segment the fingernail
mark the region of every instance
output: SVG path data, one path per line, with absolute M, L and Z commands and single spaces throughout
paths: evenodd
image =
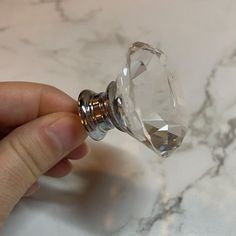
M 83 157 L 88 154 L 90 150 L 87 144 L 85 143 L 81 144 L 78 148 L 75 149 L 70 153 L 65 157 L 72 160 L 74 160 L 79 159 Z
M 49 126 L 47 130 L 50 135 L 61 149 L 64 151 L 70 151 L 70 150 L 78 145 L 78 141 L 80 144 L 81 134 L 79 134 L 78 129 L 76 122 L 76 120 L 71 116 L 72 117 L 68 116 L 59 119 Z

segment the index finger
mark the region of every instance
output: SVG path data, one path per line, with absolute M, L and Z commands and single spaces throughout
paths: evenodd
M 63 92 L 56 88 L 48 85 L 34 83 L 24 82 L 0 82 L 0 127 L 11 127 L 18 126 L 32 120 L 36 118 L 50 113 L 59 112 L 70 112 L 77 113 L 77 104 L 75 100 L 74 100 Z

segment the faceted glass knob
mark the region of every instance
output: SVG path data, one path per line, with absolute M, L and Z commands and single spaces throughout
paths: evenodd
M 126 63 L 118 77 L 116 82 L 112 81 L 104 93 L 95 93 L 89 90 L 82 91 L 78 100 L 79 113 L 81 120 L 87 131 L 90 137 L 96 140 L 100 140 L 106 135 L 107 131 L 115 127 L 124 132 L 128 133 L 163 157 L 167 157 L 174 150 L 179 147 L 185 135 L 187 128 L 187 122 L 182 94 L 179 88 L 179 84 L 169 71 L 166 64 L 166 56 L 162 51 L 147 44 L 140 42 L 135 42 L 128 50 Z

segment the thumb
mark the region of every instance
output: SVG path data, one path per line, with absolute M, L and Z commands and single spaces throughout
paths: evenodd
M 78 115 L 70 113 L 55 113 L 37 119 L 26 124 L 16 129 L 0 142 L 0 177 L 1 181 L 0 188 L 0 223 L 6 217 L 18 201 L 24 194 L 31 185 L 35 182 L 37 178 L 51 168 L 65 156 L 81 144 L 82 144 L 86 136 L 85 132 L 82 126 Z

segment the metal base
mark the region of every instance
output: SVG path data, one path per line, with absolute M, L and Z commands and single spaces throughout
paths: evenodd
M 126 132 L 126 128 L 120 112 L 121 112 L 122 102 L 121 98 L 116 97 L 116 82 L 112 81 L 108 86 L 106 92 L 100 93 L 96 93 L 90 90 L 85 90 L 80 93 L 78 100 L 78 109 L 80 117 L 81 117 L 81 121 L 88 133 L 91 138 L 95 140 L 100 140 L 104 138 L 107 132 L 115 127 L 122 131 Z

